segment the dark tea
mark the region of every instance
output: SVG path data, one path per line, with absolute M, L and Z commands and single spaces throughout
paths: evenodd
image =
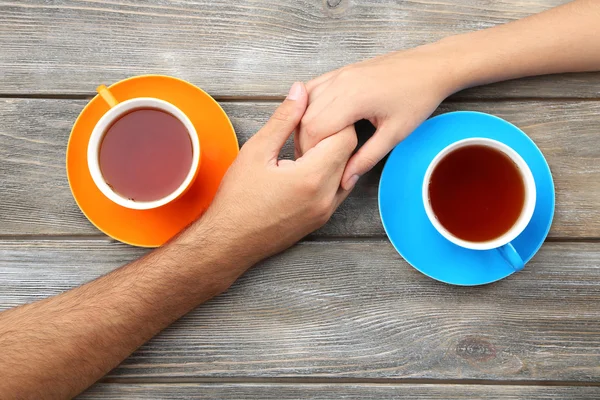
M 184 181 L 192 166 L 193 152 L 191 140 L 184 124 L 176 117 L 162 110 L 150 108 L 139 108 L 131 111 L 117 119 L 107 130 L 101 142 L 99 153 L 99 163 L 101 172 L 106 182 L 114 192 L 125 198 L 142 202 L 156 201 L 174 192 Z
M 471 242 L 486 242 L 500 237 L 512 228 L 521 214 L 525 200 L 525 186 L 522 175 L 517 165 L 504 153 L 488 146 L 480 145 L 469 145 L 455 150 L 444 156 L 432 172 L 428 190 L 431 207 L 438 220 L 444 228 L 457 238 Z

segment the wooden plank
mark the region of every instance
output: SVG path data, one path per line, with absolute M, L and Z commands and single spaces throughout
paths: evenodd
M 55 94 L 90 95 L 99 83 L 111 83 L 135 75 L 153 73 L 174 75 L 197 84 L 216 96 L 283 96 L 294 80 L 306 80 L 341 66 L 395 50 L 407 49 L 451 35 L 489 27 L 521 18 L 567 2 L 567 0 L 540 0 L 536 1 L 510 0 L 480 2 L 476 0 L 421 1 L 373 0 L 356 1 L 344 0 L 253 1 L 235 2 L 224 0 L 169 1 L 153 0 L 142 2 L 123 1 L 67 0 L 49 2 L 42 0 L 0 1 L 0 94 Z M 469 91 L 464 97 L 600 97 L 600 74 L 580 74 L 522 80 Z
M 316 400 L 337 398 L 361 400 L 366 399 L 407 399 L 448 400 L 471 399 L 527 399 L 531 400 L 546 399 L 563 400 L 580 399 L 598 399 L 600 395 L 600 387 L 555 387 L 533 386 L 475 385 L 446 385 L 430 384 L 426 385 L 406 384 L 397 385 L 383 384 L 138 384 L 134 385 L 114 384 L 97 384 L 77 398 L 81 400 L 114 400 L 125 399 L 129 400 L 178 399 L 247 399 L 276 400 L 295 399 Z
M 82 215 L 71 196 L 64 170 L 65 150 L 71 125 L 85 104 L 83 100 L 0 99 L 0 114 L 3 120 L 0 129 L 0 235 L 95 235 L 99 233 Z M 461 110 L 477 110 L 496 114 L 523 128 L 537 143 L 546 155 L 554 175 L 557 191 L 557 209 L 551 236 L 555 238 L 583 238 L 600 237 L 600 148 L 598 144 L 600 128 L 600 101 L 556 101 L 550 102 L 524 101 L 445 103 L 438 112 Z M 363 178 L 354 192 L 317 236 L 383 236 L 384 232 L 379 218 L 377 203 L 378 184 L 382 164 Z M 241 142 L 257 132 L 270 115 L 278 103 L 258 102 L 227 102 L 222 104 L 231 118 Z M 284 156 L 290 157 L 293 151 L 289 143 L 284 151 Z
M 347 241 L 305 242 L 255 267 L 226 293 L 189 314 L 140 349 L 109 375 L 110 379 L 139 379 L 246 378 L 292 377 L 297 378 L 396 379 L 410 381 L 416 379 L 471 379 L 543 382 L 567 381 L 593 383 L 600 379 L 600 243 L 547 243 L 524 271 L 498 283 L 482 287 L 455 287 L 433 281 L 408 266 L 386 240 Z M 0 304 L 5 308 L 58 293 L 105 273 L 125 262 L 143 254 L 144 250 L 102 240 L 0 241 Z

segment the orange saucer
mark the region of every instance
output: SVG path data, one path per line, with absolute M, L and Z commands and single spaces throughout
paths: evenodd
M 154 97 L 172 103 L 187 115 L 196 129 L 200 142 L 202 162 L 196 180 L 185 194 L 173 202 L 159 208 L 148 210 L 134 210 L 117 205 L 103 195 L 94 183 L 88 169 L 87 160 L 87 145 L 94 127 L 99 120 L 109 109 L 108 105 L 98 94 L 89 102 L 79 116 L 72 129 L 67 149 L 66 166 L 70 188 L 78 205 L 87 218 L 101 231 L 115 239 L 128 244 L 145 247 L 156 247 L 162 245 L 204 212 L 211 202 L 225 173 L 237 155 L 239 149 L 236 135 L 229 119 L 217 102 L 205 92 L 190 83 L 171 77 L 154 75 L 132 77 L 109 86 L 110 91 L 119 102 L 138 97 Z

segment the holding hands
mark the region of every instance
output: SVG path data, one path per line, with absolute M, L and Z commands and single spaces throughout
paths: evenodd
M 342 177 L 342 187 L 347 190 L 353 187 L 359 177 L 370 169 L 432 113 L 446 97 L 464 88 L 529 76 L 571 72 L 596 71 L 600 68 L 600 52 L 597 38 L 600 33 L 598 26 L 600 2 L 591 0 L 576 0 L 536 15 L 487 29 L 450 36 L 439 41 L 404 51 L 396 52 L 347 66 L 325 74 L 307 83 L 309 106 L 301 122 L 300 132 L 296 136 L 296 154 L 300 156 L 321 141 L 361 119 L 368 119 L 378 130 L 349 161 Z
M 205 218 L 211 219 L 223 234 L 228 237 L 237 252 L 248 252 L 243 259 L 251 264 L 285 249 L 325 223 L 349 192 L 340 188 L 340 181 L 347 162 L 358 142 L 353 126 L 341 129 L 338 134 L 325 138 L 294 161 L 277 159 L 282 147 L 297 127 L 306 109 L 308 102 L 308 93 L 303 83 L 294 83 L 287 98 L 277 109 L 269 121 L 242 148 L 237 158 L 228 171 Z
M 347 66 L 325 74 L 307 83 L 309 98 L 309 106 L 302 120 L 300 132 L 296 136 L 296 155 L 301 156 L 322 140 L 330 136 L 362 119 L 367 119 L 378 129 L 375 133 L 348 162 L 341 181 L 342 187 L 348 191 L 352 188 L 360 176 L 369 171 L 378 162 L 397 144 L 408 135 L 433 112 L 444 99 L 459 88 L 458 80 L 453 77 L 451 67 L 439 53 L 435 45 L 428 45 L 405 51 L 392 53 Z

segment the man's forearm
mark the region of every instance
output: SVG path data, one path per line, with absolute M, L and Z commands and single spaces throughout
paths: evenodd
M 297 82 L 292 87 L 288 96 L 263 128 L 247 141 L 221 181 L 219 189 L 205 215 L 170 243 L 141 259 L 83 286 L 49 299 L 0 313 L 0 399 L 41 399 L 70 398 L 86 388 L 110 370 L 151 337 L 199 304 L 225 290 L 252 265 L 261 260 L 282 251 L 325 223 L 349 192 L 340 190 L 340 181 L 346 164 L 357 144 L 354 129 L 347 129 L 328 139 L 296 161 L 278 159 L 284 144 L 299 124 L 308 104 L 308 93 L 304 84 Z
M 190 228 L 168 245 L 101 278 L 58 296 L 0 313 L 0 398 L 65 398 L 74 396 L 108 372 L 146 341 L 199 304 L 228 288 L 249 266 L 234 258 L 228 242 L 220 234 L 220 230 L 212 229 L 210 221 L 203 220 Z
M 554 9 L 497 27 L 450 37 L 432 45 L 437 47 L 446 57 L 451 59 L 457 78 L 456 90 L 474 86 L 529 76 L 569 72 L 578 72 L 600 70 L 600 0 L 577 0 Z

